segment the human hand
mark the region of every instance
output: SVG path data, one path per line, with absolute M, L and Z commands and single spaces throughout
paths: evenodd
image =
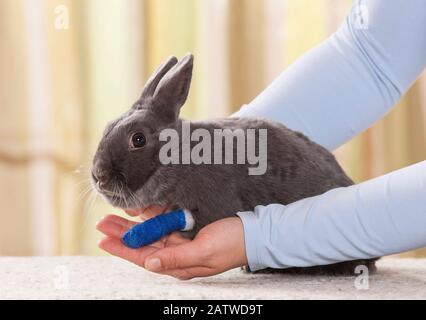
M 143 221 L 154 217 L 160 214 L 162 214 L 168 211 L 171 211 L 168 209 L 170 208 L 153 205 L 150 206 L 145 208 L 135 209 L 129 209 L 125 210 L 125 211 L 128 215 L 133 217 L 138 216 L 140 216 Z
M 218 274 L 233 268 L 239 267 L 247 264 L 247 260 L 245 250 L 243 225 L 239 217 L 233 217 L 219 220 L 203 228 L 193 240 L 186 239 L 178 233 L 173 233 L 150 245 L 139 249 L 132 249 L 125 246 L 121 241 L 122 234 L 137 223 L 115 215 L 109 215 L 98 222 L 97 229 L 106 235 L 99 243 L 99 247 L 111 254 L 132 262 L 153 272 L 169 275 L 182 280 L 186 280 L 196 277 L 203 277 Z M 147 214 L 156 216 L 158 210 L 152 210 Z

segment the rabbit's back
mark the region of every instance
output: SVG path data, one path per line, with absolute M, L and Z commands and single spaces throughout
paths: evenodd
M 291 130 L 283 125 L 267 120 L 255 118 L 228 118 L 210 121 L 190 122 L 191 132 L 197 129 L 208 129 L 213 140 L 215 130 L 231 130 L 242 129 L 245 133 L 249 129 L 266 129 L 267 139 L 266 170 L 264 174 L 256 175 L 249 175 L 249 168 L 254 167 L 250 163 L 236 164 L 237 150 L 235 143 L 234 148 L 233 164 L 199 164 L 179 165 L 165 170 L 164 176 L 168 178 L 169 183 L 173 184 L 169 177 L 175 177 L 180 181 L 179 188 L 175 189 L 174 198 L 170 201 L 179 206 L 195 211 L 199 228 L 221 218 L 234 215 L 236 212 L 253 210 L 256 205 L 267 205 L 273 203 L 287 204 L 308 197 L 315 196 L 333 188 L 351 185 L 352 182 L 340 167 L 335 158 L 329 151 L 310 140 L 302 134 Z M 255 141 L 256 155 L 259 151 L 259 141 Z
M 266 127 L 268 131 L 267 171 L 264 175 L 249 177 L 256 181 L 256 184 L 262 185 L 268 192 L 262 192 L 268 204 L 274 197 L 278 203 L 287 204 L 308 197 L 314 196 L 325 192 L 334 188 L 348 186 L 353 184 L 352 180 L 346 175 L 332 153 L 323 147 L 309 139 L 301 133 L 289 129 L 281 124 L 266 120 L 253 119 L 238 119 L 248 127 L 256 125 L 259 127 Z

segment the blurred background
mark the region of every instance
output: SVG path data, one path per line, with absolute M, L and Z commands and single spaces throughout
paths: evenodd
M 96 245 L 100 235 L 95 229 L 95 222 L 105 214 L 119 213 L 90 192 L 88 177 L 91 158 L 106 123 L 127 109 L 137 99 L 148 76 L 167 56 L 174 55 L 180 57 L 187 52 L 195 53 L 195 72 L 189 100 L 183 110 L 183 117 L 194 119 L 227 116 L 249 102 L 296 58 L 331 34 L 343 20 L 351 5 L 350 0 L 35 0 L 0 0 L 0 251 L 0 255 L 46 255 L 101 254 Z M 335 152 L 340 162 L 354 180 L 359 182 L 426 159 L 426 77 L 422 76 L 392 112 L 366 132 Z M 419 250 L 405 255 L 426 257 L 426 251 Z

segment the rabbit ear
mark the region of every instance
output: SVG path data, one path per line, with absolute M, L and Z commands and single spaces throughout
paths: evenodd
M 153 99 L 155 111 L 155 113 L 165 116 L 168 120 L 175 120 L 178 116 L 180 109 L 185 102 L 188 95 L 192 77 L 193 63 L 193 54 L 188 54 L 183 58 L 172 68 L 165 75 L 160 81 L 155 91 Z
M 173 66 L 177 64 L 178 61 L 176 57 L 172 56 L 171 56 L 158 68 L 148 80 L 144 88 L 143 92 L 141 96 L 141 100 L 147 98 L 151 97 L 153 96 L 158 85 L 160 81 L 164 76 Z

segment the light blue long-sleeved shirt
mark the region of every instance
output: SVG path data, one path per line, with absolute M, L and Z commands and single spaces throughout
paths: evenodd
M 355 3 L 342 26 L 330 38 L 304 55 L 282 73 L 270 86 L 248 105 L 242 108 L 235 116 L 260 116 L 281 122 L 290 128 L 302 132 L 315 141 L 331 150 L 341 145 L 370 126 L 389 111 L 426 67 L 426 0 L 360 0 Z M 426 161 L 353 186 L 335 189 L 318 196 L 301 200 L 286 206 L 277 204 L 256 207 L 254 212 L 238 212 L 244 226 L 247 258 L 252 271 L 268 267 L 282 268 L 296 266 L 323 265 L 348 260 L 377 257 L 401 252 L 426 246 Z

